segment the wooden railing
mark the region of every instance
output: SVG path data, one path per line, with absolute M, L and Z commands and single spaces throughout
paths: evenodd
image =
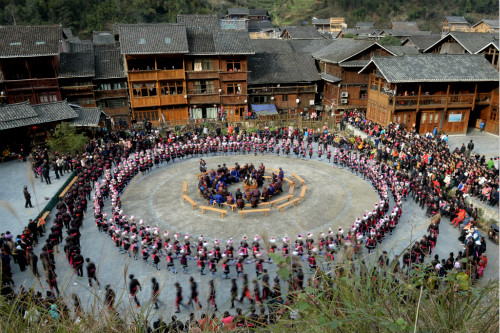
M 222 72 L 220 73 L 220 77 L 222 81 L 246 81 L 247 79 L 247 72 L 239 71 L 234 71 L 232 72 Z
M 9 81 L 5 82 L 6 85 L 10 91 L 17 90 L 34 89 L 38 89 L 55 88 L 58 86 L 57 81 L 57 79 L 30 79 L 32 80 L 13 81 Z
M 478 93 L 476 96 L 475 103 L 478 104 L 488 104 L 492 101 L 491 100 L 492 93 Z
M 429 95 L 431 96 L 426 95 L 418 97 L 419 96 L 402 96 L 392 97 L 388 99 L 390 104 L 394 98 L 395 100 L 395 109 L 416 109 L 417 105 L 421 109 L 441 107 L 445 107 L 447 105 L 455 107 L 468 107 L 472 106 L 474 98 L 474 94 L 457 94 L 453 95 Z
M 283 87 L 259 87 L 249 88 L 251 94 L 260 95 L 268 95 L 302 93 L 316 93 L 316 85 L 308 85 L 306 86 Z
M 172 70 L 156 70 L 134 71 L 128 71 L 128 76 L 130 81 L 146 81 L 167 80 L 173 80 L 175 79 L 184 80 L 185 76 L 184 69 L 174 69 Z

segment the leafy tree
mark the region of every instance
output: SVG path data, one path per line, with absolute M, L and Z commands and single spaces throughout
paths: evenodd
M 65 152 L 79 150 L 88 142 L 88 138 L 82 133 L 78 133 L 77 128 L 72 126 L 67 122 L 62 122 L 56 126 L 54 132 L 47 142 L 50 147 L 52 151 Z
M 379 42 L 380 45 L 389 46 L 401 46 L 402 42 L 397 38 L 393 36 L 389 35 L 383 37 Z

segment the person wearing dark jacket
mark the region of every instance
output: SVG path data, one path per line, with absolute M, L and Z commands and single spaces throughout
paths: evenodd
M 25 208 L 33 208 L 31 201 L 31 195 L 28 191 L 28 190 L 27 186 L 24 186 L 23 195 L 24 193 L 25 201 Z

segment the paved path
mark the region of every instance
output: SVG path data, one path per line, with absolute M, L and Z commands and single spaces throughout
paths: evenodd
M 63 185 L 70 173 L 66 173 L 61 179 L 56 179 L 53 170 L 50 173 L 51 184 L 42 183 L 39 178 L 34 178 L 31 168 L 31 163 L 20 160 L 14 160 L 0 163 L 0 198 L 0 210 L 1 232 L 10 231 L 14 236 L 22 233 L 29 220 L 36 217 L 52 197 L 59 189 Z M 25 201 L 23 193 L 23 188 L 26 184 L 31 195 L 31 202 L 34 208 L 25 208 Z M 31 185 L 31 179 L 33 180 L 34 190 Z M 11 210 L 15 212 L 15 217 L 11 212 Z
M 149 300 L 151 293 L 151 278 L 156 276 L 162 288 L 159 299 L 162 303 L 159 312 L 152 311 L 155 317 L 161 314 L 165 319 L 170 318 L 174 311 L 173 304 L 175 297 L 174 282 L 180 282 L 183 288 L 185 302 L 189 297 L 188 276 L 194 276 L 199 285 L 200 298 L 204 306 L 207 304 L 206 297 L 210 275 L 201 276 L 197 269 L 194 261 L 189 261 L 189 274 L 166 272 L 164 260 L 161 264 L 161 272 L 139 260 L 134 260 L 125 255 L 119 253 L 110 238 L 98 232 L 90 209 L 81 230 L 82 236 L 82 253 L 96 262 L 98 269 L 97 274 L 101 283 L 101 288 L 88 288 L 86 279 L 79 279 L 73 273 L 62 254 L 56 255 L 58 280 L 59 284 L 65 295 L 79 294 L 85 308 L 90 308 L 95 302 L 95 296 L 103 297 L 102 291 L 105 284 L 111 284 L 121 302 L 118 310 L 122 313 L 126 311 L 142 311 L 147 308 L 135 309 L 131 307 L 126 288 L 125 276 L 131 273 L 135 274 L 143 286 L 143 291 L 139 293 L 139 299 L 144 304 Z M 392 254 L 399 253 L 414 240 L 420 239 L 426 232 L 428 220 L 425 216 L 423 211 L 409 199 L 403 205 L 403 215 L 394 235 L 388 235 L 377 251 L 388 250 Z M 447 258 L 450 251 L 457 252 L 462 249 L 457 239 L 459 235 L 458 230 L 450 227 L 447 220 L 443 219 L 435 251 L 442 258 Z M 488 279 L 498 279 L 498 246 L 487 240 L 489 264 L 484 277 L 480 282 L 484 283 Z M 219 267 L 218 275 L 215 279 L 215 285 L 217 292 L 217 303 L 221 311 L 229 310 L 229 281 L 221 279 Z M 15 264 L 13 270 L 17 286 L 23 283 L 27 288 L 33 284 L 33 278 L 29 271 L 20 272 Z M 244 267 L 251 280 L 255 278 L 254 265 L 249 264 Z M 269 269 L 269 274 L 272 280 L 276 275 L 275 265 L 264 264 L 264 268 Z M 343 176 L 342 181 L 356 176 L 344 170 L 338 170 Z M 291 163 L 316 165 L 327 161 L 315 162 L 308 162 L 296 161 L 292 158 Z M 191 170 L 190 164 L 198 161 L 188 161 L 176 164 Z M 190 310 L 181 309 L 180 319 L 185 320 Z M 235 305 L 247 310 L 250 305 L 247 301 L 244 305 L 239 304 Z M 172 191 L 177 193 L 180 189 L 166 187 L 165 192 Z M 184 207 L 187 216 L 191 214 L 190 207 Z M 138 194 L 135 199 L 140 202 L 145 198 Z M 313 206 L 307 209 L 313 214 L 317 208 Z M 230 276 L 235 278 L 235 271 L 233 265 Z M 241 233 L 235 234 L 235 240 L 239 240 Z M 245 162 L 245 157 L 238 157 L 238 161 Z M 275 159 L 265 155 L 262 159 Z M 375 252 L 372 257 L 377 258 L 379 252 Z M 193 311 L 199 316 L 200 310 Z M 308 175 L 304 174 L 304 178 L 308 181 Z M 238 279 L 238 287 L 243 283 Z M 156 173 L 163 172 L 161 167 Z M 40 289 L 37 281 L 35 288 Z M 106 209 L 109 209 L 109 203 L 106 203 Z M 322 164 L 317 170 L 322 170 Z M 207 311 L 205 306 L 201 311 Z M 140 182 L 140 175 L 136 180 Z M 208 222 L 211 217 L 206 216 Z M 37 254 L 41 248 L 37 247 Z M 252 291 L 253 284 L 249 284 Z M 207 157 L 207 163 L 211 163 Z M 46 289 L 46 283 L 42 282 Z M 205 220 L 199 219 L 200 223 Z M 282 163 L 280 158 L 278 164 Z M 305 204 L 299 208 L 304 208 Z

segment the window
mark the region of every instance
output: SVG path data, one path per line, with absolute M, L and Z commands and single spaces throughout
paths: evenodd
M 127 105 L 127 101 L 124 99 L 112 99 L 114 100 L 109 100 L 107 104 L 108 104 L 108 107 L 123 107 Z
M 158 116 L 158 111 L 135 111 L 136 120 L 141 121 L 145 119 L 146 119 L 150 121 L 156 121 L 159 119 Z
M 227 63 L 227 71 L 240 71 L 241 69 L 241 62 L 238 60 L 228 60 Z
M 44 94 L 39 96 L 40 102 L 41 103 L 46 103 L 57 102 L 57 96 L 54 94 Z
M 133 96 L 136 97 L 146 97 L 155 96 L 157 95 L 156 86 L 154 82 L 149 82 L 151 83 L 134 83 L 133 86 Z
M 227 93 L 228 95 L 237 94 L 241 94 L 241 84 L 237 83 L 233 84 L 228 84 L 227 87 Z
M 266 95 L 262 96 L 254 96 L 252 97 L 253 103 L 260 104 L 264 104 L 269 103 L 270 97 Z
M 111 84 L 109 83 L 102 83 L 99 85 L 99 89 L 102 90 L 111 90 Z
M 206 71 L 213 70 L 213 59 L 205 58 L 201 58 L 203 59 L 195 59 L 194 64 L 194 71 Z
M 197 94 L 205 94 L 214 93 L 214 83 L 213 81 L 201 80 L 197 80 L 199 81 L 194 81 L 194 93 Z
M 283 102 L 288 101 L 288 95 L 284 94 L 283 96 L 282 94 L 282 100 Z
M 116 83 L 112 83 L 112 89 L 116 90 L 121 89 L 125 89 L 125 82 L 114 82 Z
M 427 117 L 426 113 L 423 113 L 421 118 L 421 122 L 422 124 L 426 122 L 426 117 Z
M 160 82 L 160 87 L 161 95 L 182 95 L 184 92 L 183 82 L 181 81 L 162 81 L 164 82 Z

